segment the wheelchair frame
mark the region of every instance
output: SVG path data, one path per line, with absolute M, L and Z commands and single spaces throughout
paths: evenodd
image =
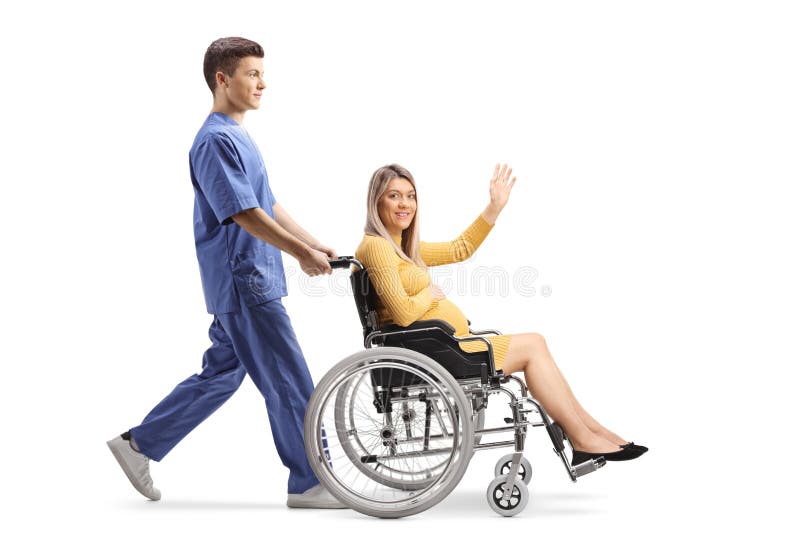
M 565 451 L 569 440 L 558 424 L 552 421 L 540 403 L 530 396 L 524 381 L 495 369 L 492 343 L 485 335 L 501 333 L 495 330 L 470 330 L 470 336 L 458 337 L 451 325 L 439 320 L 418 321 L 407 326 L 379 325 L 375 303 L 375 294 L 366 269 L 350 255 L 330 261 L 332 268 L 354 268 L 350 277 L 354 297 L 363 329 L 365 351 L 352 355 L 330 370 L 317 387 L 309 403 L 305 424 L 307 453 L 313 469 L 322 483 L 332 494 L 359 512 L 379 517 L 402 517 L 423 511 L 445 497 L 459 481 L 474 451 L 513 446 L 514 452 L 501 458 L 495 466 L 495 476 L 486 492 L 490 507 L 503 516 L 515 515 L 525 508 L 529 498 L 526 484 L 531 480 L 531 467 L 523 453 L 528 426 L 545 428 L 572 482 L 606 464 L 603 457 L 572 466 Z M 373 406 L 385 421 L 378 439 L 389 451 L 387 455 L 359 454 L 350 445 L 342 446 L 357 472 L 378 483 L 412 495 L 395 506 L 387 506 L 378 499 L 354 498 L 346 484 L 331 475 L 332 463 L 321 413 L 330 401 L 333 391 L 337 390 L 334 423 L 340 441 L 350 439 L 357 431 L 354 427 L 345 431 L 345 406 L 354 392 L 348 392 L 357 373 L 367 371 L 372 382 Z M 444 449 L 428 449 L 432 440 L 449 437 L 450 429 L 459 454 L 452 453 L 437 480 L 444 478 L 446 486 L 425 501 L 426 483 L 434 477 L 427 472 L 402 473 L 426 476 L 421 482 L 398 478 L 386 467 L 388 475 L 379 472 L 380 461 L 411 459 L 440 455 Z M 408 414 L 417 414 L 406 406 L 412 400 L 425 403 L 424 436 L 415 439 L 424 448 L 407 453 L 398 450 L 397 424 L 392 422 L 393 402 L 400 402 L 407 440 L 412 441 Z M 508 397 L 511 416 L 504 418 L 507 426 L 482 428 L 489 395 L 503 394 Z M 458 343 L 477 341 L 485 343 L 486 351 L 464 352 Z M 480 443 L 485 436 L 513 432 L 512 439 Z M 460 410 L 452 403 L 460 404 L 465 413 L 471 412 L 471 418 L 460 418 Z M 528 421 L 527 413 L 539 414 L 541 421 Z M 506 386 L 512 382 L 519 388 L 519 395 Z M 464 436 L 458 441 L 457 426 L 462 427 Z M 438 434 L 431 434 L 434 422 L 438 427 Z M 450 419 L 450 426 L 442 419 L 442 413 Z M 440 414 L 438 401 L 446 406 Z M 365 373 L 355 387 L 365 380 Z M 342 374 L 345 366 L 350 374 Z M 460 394 L 467 402 L 461 404 Z

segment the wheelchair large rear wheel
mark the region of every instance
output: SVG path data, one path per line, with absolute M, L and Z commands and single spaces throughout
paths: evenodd
M 443 499 L 460 481 L 471 457 L 473 440 L 471 407 L 457 381 L 440 365 L 428 357 L 407 349 L 387 347 L 366 350 L 350 356 L 332 368 L 319 383 L 310 400 L 305 419 L 306 452 L 319 481 L 340 501 L 359 512 L 378 517 L 403 517 L 423 511 Z
M 364 406 L 374 402 L 375 396 L 370 380 L 374 370 L 369 373 L 360 373 L 337 389 L 336 398 L 335 413 L 344 416 L 344 424 L 336 424 L 336 431 L 339 442 L 353 465 L 369 478 L 392 488 L 411 491 L 424 489 L 447 465 L 447 458 L 439 457 L 440 462 L 423 465 L 416 462 L 398 462 L 393 456 L 372 458 L 375 434 L 373 424 L 363 425 Z M 426 404 L 407 400 L 400 401 L 393 409 L 392 425 L 405 433 L 405 440 L 412 439 L 424 426 L 429 417 L 430 435 L 435 436 L 451 434 L 453 430 L 450 418 L 441 416 L 445 411 L 442 399 L 430 399 L 431 408 L 429 413 Z M 382 428 L 386 424 L 385 415 L 379 422 Z M 370 461 L 364 462 L 365 457 Z

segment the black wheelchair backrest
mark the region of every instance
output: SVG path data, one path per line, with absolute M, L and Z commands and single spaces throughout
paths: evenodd
M 376 297 L 367 270 L 358 264 L 357 269 L 352 272 L 350 276 L 350 280 L 354 298 L 360 321 L 362 325 L 364 338 L 379 328 L 376 306 Z

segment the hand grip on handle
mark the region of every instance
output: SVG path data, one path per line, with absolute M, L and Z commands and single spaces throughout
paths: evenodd
M 341 256 L 336 259 L 329 260 L 329 264 L 332 269 L 349 268 L 354 258 L 353 256 Z

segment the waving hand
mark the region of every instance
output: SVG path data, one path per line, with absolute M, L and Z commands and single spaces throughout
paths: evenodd
M 498 215 L 503 209 L 507 203 L 512 189 L 516 181 L 516 177 L 511 175 L 512 169 L 505 164 L 501 166 L 498 162 L 495 167 L 493 176 L 490 182 L 490 202 L 483 214 L 483 216 L 490 224 L 494 224 Z

